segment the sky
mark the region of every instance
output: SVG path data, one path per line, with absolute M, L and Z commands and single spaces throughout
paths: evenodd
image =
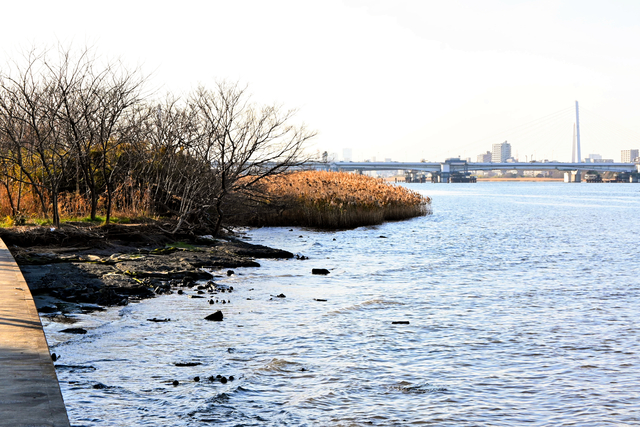
M 223 79 L 248 86 L 255 102 L 297 109 L 295 121 L 319 132 L 308 148 L 313 152 L 327 151 L 342 160 L 343 148 L 351 148 L 355 160 L 440 161 L 455 156 L 475 158 L 490 149 L 492 143 L 511 142 L 513 155 L 521 159 L 570 161 L 575 119 L 575 101 L 579 101 L 582 154 L 596 153 L 620 162 L 620 149 L 640 148 L 640 0 L 397 0 L 393 1 L 335 0 L 309 1 L 263 0 L 154 2 L 137 0 L 100 2 L 59 0 L 19 2 L 2 5 L 3 22 L 0 28 L 0 67 L 30 48 L 61 45 L 80 49 L 89 45 L 106 58 L 119 58 L 131 67 L 141 66 L 155 94 L 185 94 L 199 85 L 210 86 Z

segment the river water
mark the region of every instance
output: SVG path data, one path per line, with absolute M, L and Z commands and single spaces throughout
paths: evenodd
M 90 333 L 71 339 L 58 331 L 67 326 L 42 320 L 53 351 L 60 355 L 57 371 L 72 426 L 389 426 L 422 425 L 455 426 L 640 425 L 640 257 L 637 250 L 640 221 L 640 186 L 632 184 L 484 183 L 470 184 L 412 184 L 407 186 L 433 197 L 433 216 L 346 231 L 322 232 L 297 228 L 262 228 L 245 232 L 251 242 L 269 245 L 307 256 L 309 260 L 261 260 L 261 268 L 235 269 L 235 275 L 220 274 L 215 282 L 235 288 L 233 292 L 216 295 L 232 302 L 210 306 L 205 300 L 173 294 L 77 318 Z M 224 322 L 208 322 L 202 318 L 220 308 L 225 316 Z M 312 268 L 329 268 L 328 276 L 311 275 Z M 218 375 L 235 378 L 225 384 L 214 378 Z M 165 323 L 148 322 L 152 317 L 172 319 Z M 182 368 L 175 363 L 201 363 Z

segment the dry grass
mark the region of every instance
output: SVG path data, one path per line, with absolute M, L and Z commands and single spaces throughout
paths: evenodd
M 116 222 L 120 219 L 143 219 L 153 217 L 151 197 L 148 191 L 132 185 L 121 185 L 114 190 L 113 199 L 112 219 Z M 46 218 L 39 200 L 36 195 L 25 187 L 20 195 L 19 215 L 14 216 L 7 192 L 6 187 L 0 187 L 0 226 L 9 226 L 33 223 L 51 223 Z M 58 205 L 60 216 L 63 221 L 75 221 L 88 218 L 90 213 L 90 207 L 87 195 L 74 192 L 64 192 L 59 195 Z M 103 195 L 98 201 L 98 212 L 99 221 L 103 221 L 106 210 L 106 200 Z M 52 207 L 51 202 L 45 195 L 45 205 L 50 216 Z M 17 206 L 18 194 L 17 185 L 12 192 L 13 201 Z
M 430 199 L 404 187 L 389 184 L 380 179 L 349 173 L 318 171 L 304 171 L 267 178 L 261 185 L 260 190 L 265 197 L 265 201 L 250 222 L 254 225 L 293 225 L 332 229 L 354 228 L 358 226 L 379 224 L 385 221 L 406 219 L 431 213 Z

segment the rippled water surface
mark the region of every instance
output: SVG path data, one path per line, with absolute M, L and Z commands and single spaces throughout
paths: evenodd
M 217 295 L 232 302 L 212 307 L 224 311 L 224 322 L 208 322 L 202 319 L 214 310 L 205 300 L 173 294 L 101 313 L 77 317 L 90 333 L 70 340 L 57 331 L 67 326 L 43 321 L 53 351 L 62 355 L 57 372 L 73 426 L 263 426 L 524 425 L 640 425 L 640 337 L 639 333 L 640 283 L 638 232 L 640 221 L 640 186 L 633 184 L 482 183 L 474 184 L 422 184 L 409 186 L 433 198 L 433 216 L 334 233 L 294 228 L 265 228 L 246 232 L 252 242 L 285 249 L 310 257 L 306 260 L 261 260 L 261 269 L 236 269 L 236 275 L 219 277 L 216 282 L 234 287 L 234 293 Z M 311 268 L 330 268 L 329 276 L 311 276 Z M 224 384 L 206 378 L 218 375 L 236 378 Z M 171 322 L 151 323 L 146 318 L 171 318 Z M 183 362 L 202 363 L 191 367 L 174 366 Z

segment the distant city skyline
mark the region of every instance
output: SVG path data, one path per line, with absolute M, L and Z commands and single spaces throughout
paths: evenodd
M 536 159 L 525 158 L 524 160 L 511 156 L 511 148 L 507 141 L 502 143 L 492 145 L 492 151 L 487 151 L 484 153 L 479 154 L 474 157 L 460 158 L 470 162 L 474 161 L 480 163 L 500 162 L 515 161 L 532 161 Z M 335 153 L 330 153 L 327 158 L 331 161 L 382 161 L 389 162 L 398 160 L 387 157 L 383 160 L 379 159 L 375 156 L 357 158 L 353 156 L 353 150 L 349 148 L 342 149 L 342 157 Z M 628 149 L 621 151 L 620 162 L 625 163 L 640 162 L 640 149 Z M 616 159 L 605 158 L 600 154 L 592 153 L 581 159 L 581 162 L 588 163 L 615 163 Z M 537 159 L 539 161 L 553 161 L 558 159 Z M 434 159 L 431 161 L 443 161 L 447 159 Z M 425 161 L 424 157 L 422 159 L 412 161 Z

